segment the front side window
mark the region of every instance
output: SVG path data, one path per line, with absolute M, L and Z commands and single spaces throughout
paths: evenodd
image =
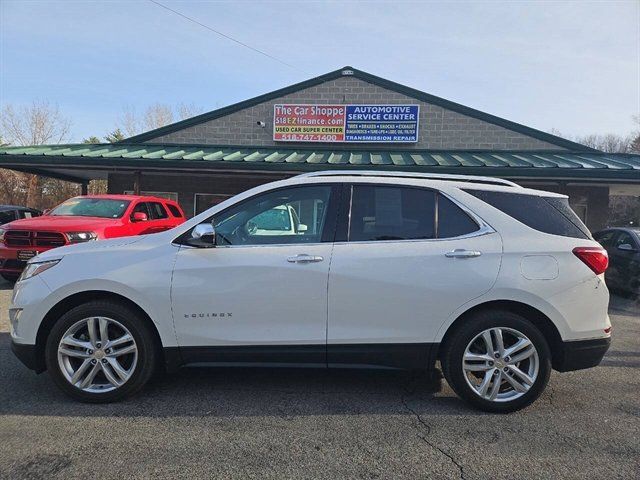
M 595 240 L 599 242 L 603 247 L 611 247 L 615 238 L 617 237 L 618 232 L 614 230 L 610 230 L 612 231 L 608 231 L 594 235 Z
M 24 210 L 26 211 L 22 211 L 18 212 L 19 219 L 20 218 L 31 218 L 39 216 L 39 213 L 36 211 Z
M 72 198 L 59 205 L 49 212 L 49 216 L 78 216 L 89 217 L 112 218 L 121 218 L 131 201 L 123 200 L 96 198 Z
M 327 220 L 328 205 L 332 189 L 330 185 L 287 188 L 267 193 L 250 199 L 228 209 L 214 219 L 216 234 L 216 244 L 220 246 L 230 245 L 239 246 L 302 243 L 318 243 L 322 241 L 322 236 Z
M 149 212 L 148 204 L 145 202 L 141 202 L 136 205 L 131 213 L 131 219 L 133 220 L 135 212 L 136 213 L 144 213 L 147 217 L 147 219 L 151 219 L 150 210 Z
M 634 248 L 636 248 L 635 240 L 632 237 L 629 233 L 623 231 L 618 238 L 615 243 L 616 248 L 620 247 L 622 245 L 626 245 L 624 244 L 630 245 Z
M 404 187 L 367 185 L 353 185 L 351 211 L 349 226 L 349 241 L 373 241 L 396 240 L 431 239 L 435 237 L 435 192 L 430 190 Z

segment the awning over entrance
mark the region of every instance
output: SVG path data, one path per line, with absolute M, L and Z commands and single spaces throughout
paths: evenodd
M 492 176 L 514 179 L 554 180 L 563 181 L 640 183 L 640 155 L 628 154 L 611 154 L 596 152 L 548 151 L 456 151 L 394 150 L 340 150 L 329 147 L 246 147 L 119 143 L 115 144 L 82 144 L 18 147 L 0 147 L 0 167 L 80 182 L 96 178 L 105 178 L 109 172 L 120 171 L 163 172 L 201 172 L 234 171 L 288 173 L 328 169 L 375 169 L 466 174 Z

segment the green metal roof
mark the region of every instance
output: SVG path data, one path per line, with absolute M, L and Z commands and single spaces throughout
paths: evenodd
M 81 144 L 15 147 L 0 147 L 0 167 L 46 174 L 55 170 L 80 173 L 84 170 L 198 171 L 240 170 L 284 173 L 328 169 L 354 169 L 358 168 L 486 175 L 510 178 L 544 178 L 561 180 L 614 181 L 640 182 L 640 154 L 611 154 L 598 152 L 542 151 L 446 151 L 369 149 L 365 150 L 343 150 L 330 147 L 246 147 L 190 145 L 130 144 L 118 143 L 114 144 Z

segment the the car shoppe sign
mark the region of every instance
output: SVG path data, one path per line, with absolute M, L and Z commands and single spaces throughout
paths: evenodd
M 273 140 L 283 142 L 310 142 L 399 143 L 418 142 L 418 133 L 419 105 L 362 105 L 358 104 L 336 105 L 288 104 L 275 104 L 274 109 L 274 123 Z

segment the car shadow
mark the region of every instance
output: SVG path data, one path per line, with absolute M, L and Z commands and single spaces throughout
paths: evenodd
M 55 386 L 48 374 L 36 375 L 21 364 L 11 352 L 9 334 L 3 331 L 0 335 L 0 406 L 0 415 L 150 417 L 201 417 L 205 416 L 226 417 L 278 417 L 369 414 L 392 415 L 486 415 L 469 407 L 449 391 L 443 392 L 443 381 L 439 370 L 431 374 L 389 370 L 277 368 L 183 368 L 175 373 L 157 375 L 144 390 L 132 398 L 113 404 L 83 404 L 70 399 Z

